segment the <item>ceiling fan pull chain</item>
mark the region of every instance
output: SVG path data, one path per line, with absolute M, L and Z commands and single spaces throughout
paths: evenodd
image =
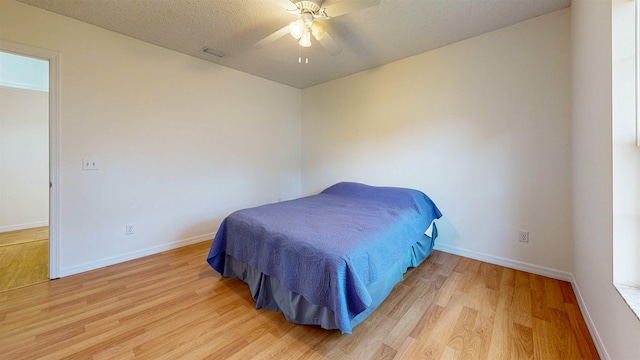
M 298 47 L 299 53 L 298 63 L 302 64 L 302 56 L 301 51 L 302 53 L 302 47 L 300 46 Z M 308 64 L 309 62 L 309 58 L 305 56 L 305 64 Z

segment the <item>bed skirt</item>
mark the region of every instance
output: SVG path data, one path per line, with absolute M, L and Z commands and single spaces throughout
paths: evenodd
M 335 319 L 334 313 L 331 309 L 313 304 L 302 296 L 285 288 L 277 278 L 266 275 L 244 262 L 226 254 L 223 276 L 233 278 L 237 278 L 248 284 L 253 298 L 256 303 L 256 308 L 263 308 L 278 311 L 283 313 L 287 321 L 297 324 L 312 325 L 318 325 L 327 330 L 338 329 Z M 433 223 L 434 237 L 425 236 L 412 246 L 391 268 L 388 272 L 379 279 L 365 286 L 371 296 L 372 302 L 364 311 L 352 317 L 350 324 L 352 328 L 359 324 L 377 308 L 391 292 L 395 285 L 403 280 L 403 275 L 409 268 L 416 267 L 426 259 L 432 252 L 435 238 L 437 233 Z

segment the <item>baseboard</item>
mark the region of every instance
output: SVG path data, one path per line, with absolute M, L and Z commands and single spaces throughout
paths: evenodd
M 571 282 L 578 304 L 600 357 L 604 360 L 610 360 L 602 341 L 583 299 L 576 281 L 572 273 L 505 258 L 483 253 L 453 247 L 436 243 L 433 249 L 473 259 L 518 270 L 569 282 Z
M 571 282 L 578 304 L 591 335 L 599 355 L 602 360 L 609 360 L 611 359 L 607 352 L 599 333 L 587 308 L 583 298 L 580 291 L 576 280 L 572 273 L 571 278 Z
M 66 268 L 62 268 L 60 271 L 60 277 L 64 277 L 92 270 L 147 256 L 189 245 L 213 239 L 216 233 L 208 233 L 205 234 L 185 239 L 174 242 L 145 249 L 113 257 Z
M 452 247 L 445 244 L 438 244 L 437 242 L 433 249 L 489 263 L 506 267 L 531 273 L 556 279 L 571 282 L 573 278 L 571 273 L 550 268 L 510 259 L 483 253 Z
M 14 225 L 0 226 L 0 233 L 2 232 L 6 232 L 22 230 L 41 227 L 49 226 L 49 222 L 47 221 L 39 221 L 41 222 L 37 222 L 21 224 Z

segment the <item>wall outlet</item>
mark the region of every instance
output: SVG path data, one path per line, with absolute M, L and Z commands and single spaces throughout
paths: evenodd
M 130 235 L 135 234 L 135 225 L 133 224 L 126 224 L 126 235 Z
M 529 232 L 527 231 L 519 231 L 518 240 L 521 242 L 528 243 L 529 241 Z

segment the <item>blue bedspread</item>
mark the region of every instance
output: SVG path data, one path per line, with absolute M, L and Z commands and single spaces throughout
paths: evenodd
M 207 261 L 217 272 L 224 273 L 225 253 L 247 263 L 264 274 L 278 278 L 284 287 L 303 296 L 311 303 L 329 308 L 334 311 L 337 325 L 344 333 L 351 333 L 351 320 L 371 304 L 371 297 L 365 287 L 382 276 L 422 237 L 433 220 L 440 217 L 441 213 L 432 201 L 422 192 L 410 189 L 385 187 L 376 187 L 355 183 L 339 183 L 313 196 L 236 211 L 227 217 L 222 223 L 213 242 Z

